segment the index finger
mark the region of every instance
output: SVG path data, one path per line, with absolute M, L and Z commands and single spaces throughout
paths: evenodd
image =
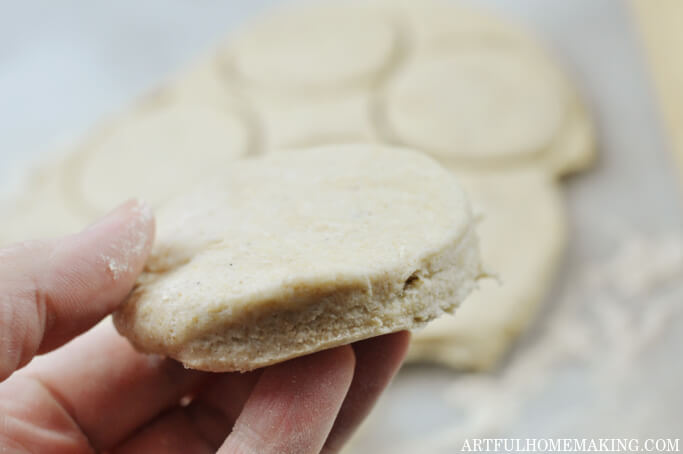
M 150 251 L 154 234 L 154 223 L 151 210 L 144 202 L 130 201 L 112 212 L 96 224 L 77 234 L 54 240 L 27 242 L 0 250 L 0 348 L 0 382 L 26 363 L 36 354 L 50 351 L 91 327 L 114 309 L 129 293 Z

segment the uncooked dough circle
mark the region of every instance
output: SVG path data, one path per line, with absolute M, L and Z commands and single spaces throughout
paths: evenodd
M 78 175 L 81 195 L 89 207 L 99 213 L 109 210 L 127 198 L 140 197 L 155 205 L 174 193 L 201 178 L 206 173 L 228 165 L 231 161 L 247 153 L 248 133 L 244 125 L 236 115 L 215 109 L 183 105 L 144 111 L 126 118 L 123 123 L 117 125 L 104 137 L 87 150 Z
M 389 21 L 362 10 L 343 8 L 314 8 L 283 13 L 273 16 L 248 30 L 236 44 L 233 54 L 235 69 L 240 76 L 253 84 L 272 87 L 310 89 L 369 84 L 391 59 L 396 45 L 396 31 Z
M 398 75 L 388 89 L 386 101 L 387 124 L 401 142 L 423 148 L 447 160 L 460 158 L 501 160 L 542 152 L 562 126 L 566 108 L 566 93 L 556 75 L 531 53 L 512 51 L 508 49 L 478 49 L 460 51 L 438 57 L 417 60 Z
M 158 239 L 136 289 L 115 315 L 116 326 L 141 350 L 173 356 L 189 367 L 216 371 L 249 370 L 312 352 L 423 324 L 446 312 L 451 312 L 473 287 L 480 274 L 478 247 L 469 205 L 455 178 L 432 159 L 413 151 L 376 145 L 336 145 L 268 155 L 259 159 L 245 160 L 183 195 L 168 201 L 157 213 Z

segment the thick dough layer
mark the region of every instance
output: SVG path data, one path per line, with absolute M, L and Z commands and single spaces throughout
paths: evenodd
M 558 186 L 545 172 L 532 168 L 515 171 L 470 173 L 456 172 L 475 208 L 482 212 L 482 220 L 477 229 L 481 239 L 482 262 L 499 278 L 480 281 L 480 290 L 475 292 L 462 304 L 455 317 L 443 317 L 415 334 L 409 357 L 413 361 L 432 361 L 461 369 L 483 370 L 492 368 L 534 317 L 552 282 L 566 243 L 565 218 L 562 198 Z
M 140 197 L 155 205 L 200 179 L 208 172 L 227 167 L 235 159 L 245 155 L 248 150 L 248 132 L 243 122 L 234 114 L 206 106 L 190 106 L 181 104 L 144 109 L 133 115 L 129 115 L 105 131 L 86 146 L 75 169 L 74 182 L 76 194 L 93 214 L 102 214 L 130 197 Z
M 469 204 L 452 175 L 429 158 L 412 151 L 372 145 L 339 145 L 273 154 L 268 157 L 234 164 L 216 180 L 169 202 L 157 213 L 158 237 L 153 253 L 133 295 L 114 316 L 117 328 L 141 350 L 165 354 L 182 361 L 188 367 L 218 371 L 249 370 L 319 350 L 394 331 L 415 327 L 453 310 L 475 285 L 481 271 Z

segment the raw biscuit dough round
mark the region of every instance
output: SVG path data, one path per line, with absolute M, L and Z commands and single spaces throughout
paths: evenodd
M 194 106 L 179 104 L 148 109 L 131 114 L 112 126 L 87 146 L 77 167 L 75 176 L 76 190 L 93 214 L 102 214 L 130 197 L 140 197 L 155 205 L 195 182 L 208 172 L 228 167 L 232 161 L 245 155 L 248 150 L 248 131 L 241 119 L 235 114 L 207 106 Z
M 518 161 L 545 151 L 561 129 L 566 118 L 567 104 L 567 90 L 554 73 L 531 52 L 512 52 L 507 49 L 490 49 L 480 48 L 455 51 L 447 55 L 416 60 L 399 72 L 387 90 L 385 112 L 388 126 L 400 142 L 425 149 L 446 161 L 477 160 L 481 162 Z
M 322 6 L 308 5 L 308 8 L 301 8 L 288 11 L 278 11 L 250 27 L 239 37 L 229 52 L 225 56 L 238 76 L 249 84 L 262 88 L 300 89 L 306 91 L 354 86 L 369 86 L 392 60 L 397 44 L 397 32 L 391 22 L 358 5 Z
M 566 244 L 565 212 L 559 187 L 545 171 L 534 168 L 484 172 L 455 172 L 473 203 L 475 212 L 481 211 L 482 220 L 477 228 L 480 238 L 482 261 L 499 279 L 480 280 L 480 289 L 468 297 L 459 308 L 455 317 L 444 317 L 415 333 L 409 356 L 409 360 L 432 361 L 460 369 L 485 370 L 494 366 L 516 338 L 534 317 L 539 305 L 548 292 Z
M 158 241 L 134 292 L 114 315 L 116 326 L 139 350 L 169 355 L 191 368 L 216 371 L 249 370 L 312 352 L 395 331 L 419 326 L 447 312 L 451 312 L 472 289 L 481 273 L 477 240 L 468 202 L 452 174 L 427 157 L 413 151 L 373 145 L 338 145 L 273 154 L 259 159 L 240 162 L 220 173 L 220 178 L 167 203 L 157 213 Z

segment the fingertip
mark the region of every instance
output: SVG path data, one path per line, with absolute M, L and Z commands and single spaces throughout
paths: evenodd
M 264 369 L 232 432 L 219 452 L 282 452 L 317 453 L 322 448 L 352 382 L 355 368 L 355 355 L 351 346 L 345 345 L 287 361 Z
M 0 285 L 4 298 L 0 298 L 0 343 L 3 347 L 0 357 L 0 380 L 29 362 L 35 354 L 50 351 L 90 328 L 115 309 L 131 290 L 149 254 L 154 236 L 154 222 L 152 212 L 146 203 L 135 200 L 127 202 L 82 232 L 58 239 L 27 242 L 0 250 Z
M 326 355 L 330 357 L 327 359 L 330 363 L 330 367 L 334 367 L 339 368 L 340 372 L 344 373 L 349 375 L 349 380 L 352 379 L 356 364 L 356 355 L 351 345 L 345 345 L 317 353 L 322 356 Z
M 140 199 L 133 199 L 124 203 L 78 234 L 71 237 L 72 242 L 67 242 L 68 253 L 97 254 L 105 266 L 105 270 L 115 280 L 137 275 L 142 269 L 151 249 L 154 238 L 155 224 L 153 213 L 149 205 Z
M 339 452 L 344 444 L 371 410 L 377 400 L 400 368 L 409 346 L 410 338 L 410 332 L 402 331 L 360 341 L 353 344 L 356 361 L 354 376 L 345 400 L 322 452 L 327 453 Z
M 47 336 L 39 352 L 51 350 L 70 338 L 89 328 L 114 310 L 127 296 L 144 266 L 153 244 L 155 228 L 154 218 L 151 208 L 143 201 L 135 199 L 127 201 L 81 232 L 56 241 L 48 260 L 42 268 L 43 272 L 35 279 L 50 305 L 53 324 L 52 328 L 54 336 Z
M 411 332 L 406 330 L 390 334 L 386 336 L 391 349 L 399 361 L 402 362 L 406 355 L 408 351 L 410 343 L 411 337 Z

